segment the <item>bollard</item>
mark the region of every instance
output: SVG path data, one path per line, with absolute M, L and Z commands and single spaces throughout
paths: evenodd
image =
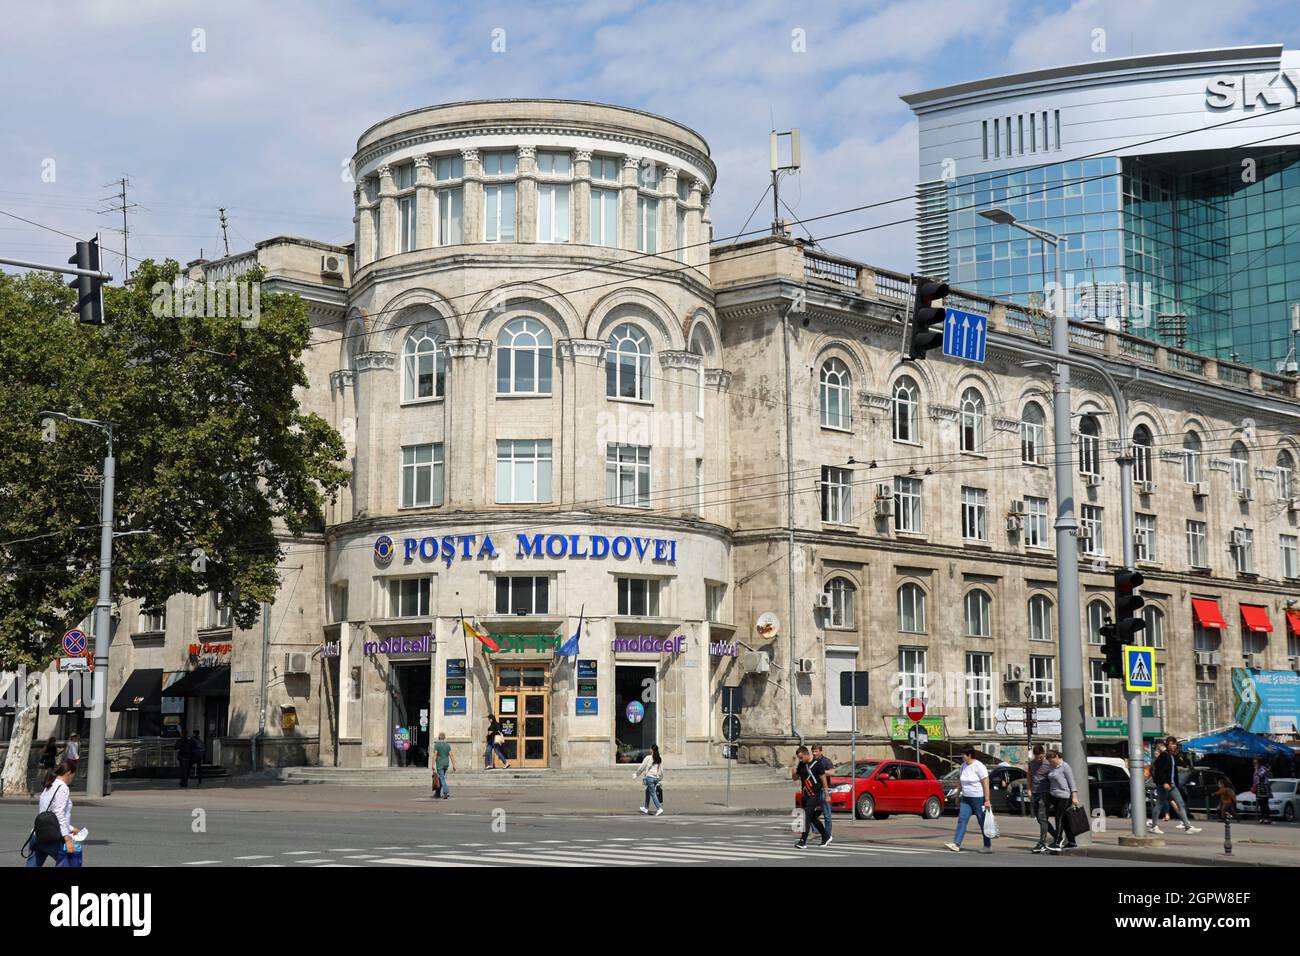
M 1231 830 L 1231 816 L 1225 812 L 1224 817 L 1225 830 L 1224 839 L 1224 849 L 1225 855 L 1232 855 Z

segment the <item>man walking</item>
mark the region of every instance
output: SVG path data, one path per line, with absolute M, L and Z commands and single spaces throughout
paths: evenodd
M 435 785 L 434 792 L 435 798 L 449 799 L 450 793 L 447 778 L 448 769 L 455 771 L 454 760 L 451 746 L 446 740 L 446 732 L 439 732 L 434 748 Z
M 192 750 L 189 738 L 185 736 L 182 729 L 181 736 L 176 740 L 175 751 L 179 769 L 179 786 L 187 788 L 192 761 Z
M 830 842 L 832 830 L 832 810 L 830 796 L 830 788 L 826 783 L 833 768 L 833 762 L 824 755 L 822 744 L 814 744 L 811 751 L 814 764 L 821 768 L 823 784 L 821 791 L 823 825 L 825 830 L 825 842 Z
M 1201 829 L 1192 825 L 1187 815 L 1185 799 L 1179 788 L 1178 769 L 1178 741 L 1173 736 L 1166 738 L 1166 751 L 1162 754 L 1158 755 L 1152 769 L 1152 778 L 1156 784 L 1158 801 L 1157 818 L 1169 812 L 1171 803 L 1176 808 L 1181 821 L 1178 825 L 1178 829 L 1185 829 L 1188 834 L 1200 833 Z M 1150 828 L 1150 832 L 1157 834 L 1164 833 L 1158 825 Z
M 791 777 L 800 782 L 800 798 L 804 816 L 803 830 L 797 847 L 802 849 L 807 847 L 807 840 L 810 829 L 815 827 L 821 836 L 821 846 L 825 846 L 831 842 L 831 838 L 824 825 L 819 818 L 822 811 L 822 796 L 821 792 L 824 787 L 823 774 L 820 765 L 814 765 L 809 748 L 800 745 L 796 752 L 796 765 L 792 768 Z
M 1040 744 L 1036 744 L 1033 749 L 1033 755 L 1028 764 L 1028 779 L 1033 813 L 1039 824 L 1040 830 L 1039 840 L 1030 852 L 1037 854 L 1045 852 L 1050 841 L 1049 807 L 1053 805 L 1050 793 L 1049 776 L 1053 768 L 1045 756 L 1045 748 Z
M 193 731 L 190 741 L 191 758 L 195 766 L 196 777 L 197 779 L 196 786 L 201 786 L 203 775 L 203 762 L 205 755 L 205 745 L 197 729 Z

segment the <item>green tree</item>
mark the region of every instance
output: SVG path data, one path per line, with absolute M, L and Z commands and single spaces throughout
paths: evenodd
M 346 481 L 344 440 L 321 417 L 301 412 L 294 390 L 308 385 L 301 357 L 312 333 L 307 308 L 297 296 L 262 294 L 257 318 L 173 315 L 159 307 L 158 283 L 174 283 L 178 264 L 145 261 L 126 288 L 105 289 L 107 323 L 102 329 L 80 325 L 74 315 L 75 295 L 58 276 L 0 274 L 0 498 L 0 670 L 28 669 L 27 689 L 37 690 L 36 674 L 57 656 L 60 636 L 91 612 L 98 588 L 99 501 L 105 435 L 98 429 L 58 422 L 55 442 L 42 441 L 42 409 L 113 423 L 116 460 L 114 594 L 154 605 L 177 593 L 231 595 L 236 626 L 252 626 L 262 601 L 275 598 L 282 550 L 276 535 L 323 527 L 322 507 Z M 5 791 L 22 790 L 37 705 L 32 694 L 17 720 L 3 775 Z M 259 283 L 263 274 L 253 271 L 240 280 Z

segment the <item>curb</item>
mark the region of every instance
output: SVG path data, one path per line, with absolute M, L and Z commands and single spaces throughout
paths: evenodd
M 1277 868 L 1286 867 L 1288 864 L 1257 861 L 1224 856 L 1208 857 L 1173 857 L 1145 850 L 1128 850 L 1116 847 L 1091 847 L 1078 851 L 1077 855 L 1106 859 L 1167 864 L 1176 864 L 1201 866 L 1248 867 L 1264 867 Z

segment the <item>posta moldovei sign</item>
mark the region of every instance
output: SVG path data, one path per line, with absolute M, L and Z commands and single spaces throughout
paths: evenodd
M 675 564 L 677 541 L 673 539 L 623 535 L 611 536 L 595 534 L 516 533 L 514 537 L 515 553 L 517 558 L 533 558 L 603 560 L 649 560 L 655 563 Z M 450 567 L 455 560 L 494 559 L 501 555 L 490 534 L 445 534 L 440 536 L 404 537 L 399 546 L 388 534 L 377 538 L 374 545 L 375 561 L 381 565 L 390 564 L 400 549 L 402 564 L 440 560 Z

